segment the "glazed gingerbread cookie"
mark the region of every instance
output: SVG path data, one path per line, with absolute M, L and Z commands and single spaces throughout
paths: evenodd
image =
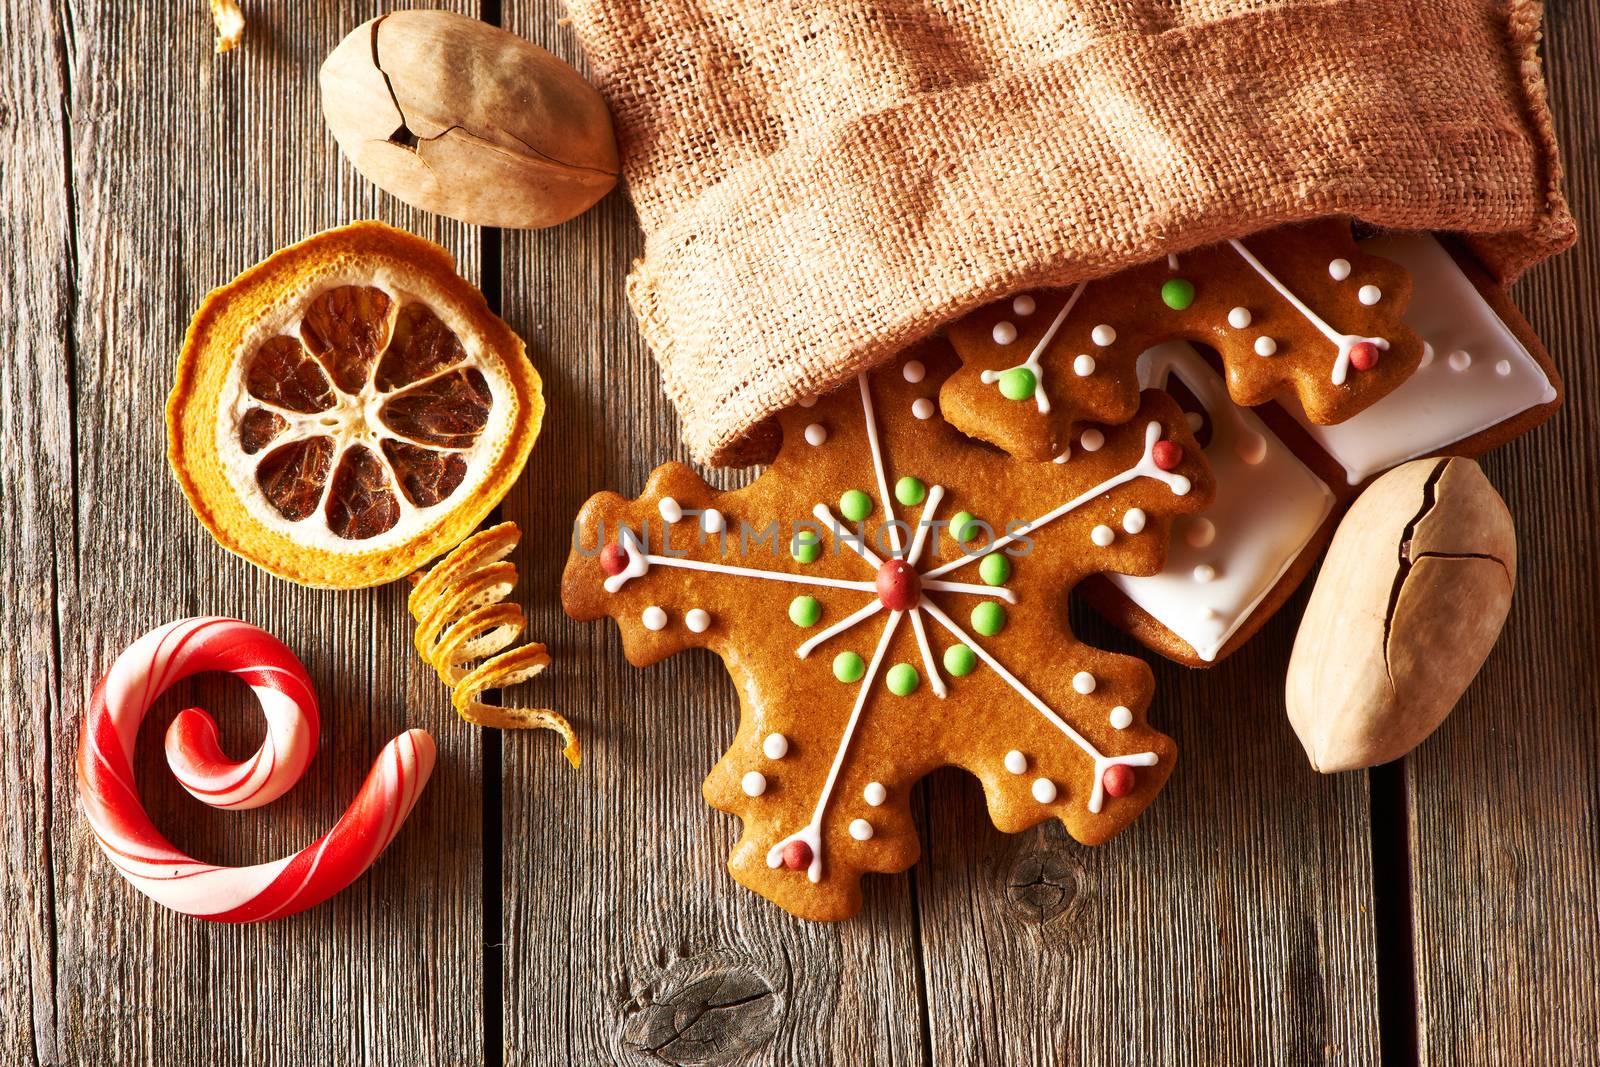
M 1026 292 L 980 309 L 948 327 L 948 336 L 965 365 L 947 381 L 940 394 L 941 412 L 958 428 L 1024 459 L 1045 460 L 1061 455 L 1083 423 L 1121 423 L 1139 406 L 1138 356 L 1157 343 L 1183 339 L 1211 346 L 1221 354 L 1229 394 L 1242 407 L 1293 395 L 1314 423 L 1331 424 L 1348 419 L 1406 381 L 1421 361 L 1422 343 L 1401 321 L 1412 287 L 1404 268 L 1358 247 L 1347 222 L 1338 219 L 1284 227 L 1196 250 L 1062 290 Z
M 1055 817 L 1081 842 L 1101 843 L 1126 826 L 1153 798 L 1174 766 L 1175 746 L 1144 720 L 1154 681 L 1143 661 L 1080 645 L 1067 627 L 1066 594 L 1082 577 L 1106 570 L 1148 575 L 1160 569 L 1174 517 L 1199 513 L 1212 499 L 1212 480 L 1179 407 L 1167 396 L 1151 391 L 1123 425 L 1104 431 L 1067 464 L 1030 464 L 981 447 L 938 417 L 934 398 L 957 363 L 947 345 L 935 339 L 810 406 L 780 416 L 783 444 L 771 468 L 747 488 L 717 493 L 685 465 L 661 466 L 636 501 L 603 492 L 584 505 L 563 582 L 563 604 L 575 619 L 616 618 L 629 660 L 641 667 L 693 646 L 720 654 L 741 693 L 741 722 L 735 740 L 703 784 L 708 802 L 744 821 L 728 866 L 739 881 L 802 917 L 833 921 L 858 911 L 862 873 L 904 871 L 920 853 L 908 800 L 915 781 L 941 766 L 961 766 L 980 779 L 994 824 L 1014 833 Z
M 1422 365 L 1407 381 L 1355 417 L 1332 427 L 1315 424 L 1291 402 L 1252 409 L 1236 407 L 1227 395 L 1216 358 L 1184 343 L 1163 344 L 1144 353 L 1136 366 L 1142 387 L 1169 388 L 1184 405 L 1217 481 L 1215 499 L 1205 513 L 1179 520 L 1163 570 L 1154 576 L 1104 575 L 1084 583 L 1084 596 L 1111 621 L 1156 651 L 1189 665 L 1206 666 L 1221 660 L 1248 640 L 1310 573 L 1346 506 L 1369 479 L 1409 459 L 1442 453 L 1477 456 L 1547 419 L 1560 405 L 1560 378 L 1535 334 L 1506 295 L 1464 250 L 1452 251 L 1427 234 L 1390 234 L 1363 241 L 1362 247 L 1404 267 L 1415 285 L 1404 320 L 1424 342 Z

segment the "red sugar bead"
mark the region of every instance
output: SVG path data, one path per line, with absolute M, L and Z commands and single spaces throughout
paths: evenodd
M 628 563 L 628 556 L 626 551 L 620 543 L 614 542 L 606 545 L 601 551 L 599 558 L 602 569 L 609 575 L 615 576 L 621 573 L 626 567 Z
M 797 839 L 789 841 L 783 848 L 782 857 L 784 866 L 789 870 L 798 871 L 807 869 L 811 864 L 813 857 L 812 849 L 806 842 Z
M 920 602 L 920 580 L 916 571 L 903 560 L 891 559 L 880 566 L 875 579 L 876 592 L 883 604 L 891 610 L 908 611 Z
M 1378 364 L 1380 354 L 1380 350 L 1377 345 L 1369 341 L 1362 341 L 1352 346 L 1350 352 L 1350 364 L 1358 371 L 1368 371 Z
M 1102 780 L 1106 793 L 1113 797 L 1122 797 L 1131 793 L 1135 788 L 1137 779 L 1135 773 L 1131 767 L 1121 764 L 1110 766 L 1104 773 Z
M 1175 468 L 1182 462 L 1184 454 L 1183 447 L 1175 442 L 1166 439 L 1156 442 L 1152 449 L 1152 459 L 1156 466 L 1162 470 L 1169 471 Z

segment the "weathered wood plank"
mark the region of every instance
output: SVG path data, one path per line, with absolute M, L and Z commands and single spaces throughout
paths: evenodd
M 50 721 L 59 715 L 61 695 L 56 622 L 56 603 L 74 595 L 70 354 L 65 326 L 71 318 L 70 231 L 62 109 L 64 68 L 58 28 L 45 5 L 0 6 L 0 50 L 7 58 L 0 80 L 0 247 L 7 250 L 0 290 L 0 505 L 7 517 L 0 525 L 0 786 L 0 811 L 7 813 L 0 834 L 0 1063 L 53 1062 L 59 1058 L 55 1029 L 51 782 L 65 764 L 65 754 L 51 744 Z
M 329 225 L 376 213 L 455 248 L 469 277 L 477 271 L 475 235 L 382 198 L 340 161 L 321 120 L 315 77 L 321 59 L 343 33 L 371 15 L 368 4 L 247 5 L 252 21 L 242 50 L 216 57 L 204 5 L 74 4 L 67 11 L 80 296 L 75 323 L 80 601 L 62 606 L 63 706 L 52 719 L 61 1049 L 71 1063 L 152 1063 L 473 1063 L 481 1061 L 481 825 L 478 737 L 449 711 L 445 693 L 412 654 L 401 589 L 336 594 L 298 589 L 223 553 L 195 521 L 166 467 L 162 410 L 187 318 L 206 292 L 274 249 Z M 87 688 L 127 641 L 170 617 L 212 612 L 237 615 L 279 634 L 302 656 L 318 686 L 325 718 L 320 752 L 301 787 L 262 811 L 230 814 L 205 810 L 168 780 L 159 756 L 161 729 L 185 698 L 217 706 L 231 750 L 245 750 L 261 737 L 261 718 L 231 683 L 204 682 L 164 701 L 141 736 L 141 781 L 156 823 L 201 857 L 234 863 L 270 858 L 300 847 L 330 825 L 355 792 L 382 743 L 408 725 L 434 729 L 442 760 L 411 824 L 369 875 L 328 905 L 283 922 L 252 928 L 217 927 L 168 913 L 132 892 L 104 861 L 75 811 L 70 763 Z
M 1600 537 L 1594 526 L 1600 511 L 1600 385 L 1595 360 L 1600 321 L 1600 142 L 1592 117 L 1600 106 L 1600 10 L 1593 4 L 1548 5 L 1547 70 L 1568 172 L 1568 193 L 1583 232 L 1578 248 L 1530 273 L 1514 293 L 1563 372 L 1566 409 L 1547 425 L 1489 457 L 1484 465 L 1519 523 L 1518 588 L 1506 632 L 1474 685 L 1438 733 L 1406 760 L 1410 799 L 1411 876 L 1420 1056 L 1424 1063 L 1593 1062 L 1600 1053 L 1600 922 L 1594 905 L 1600 894 L 1600 728 L 1597 665 L 1600 661 Z
M 833 927 L 802 923 L 734 883 L 723 868 L 738 826 L 701 800 L 699 783 L 734 736 L 738 713 L 733 688 L 715 657 L 694 653 L 641 672 L 625 663 L 614 627 L 574 625 L 560 610 L 557 593 L 574 514 L 588 494 L 606 487 L 636 493 L 656 463 L 684 456 L 676 423 L 625 302 L 622 278 L 641 248 L 636 222 L 619 192 L 589 215 L 552 231 L 504 235 L 506 309 L 544 376 L 550 412 L 529 469 L 504 511 L 528 532 L 519 560 L 534 635 L 550 643 L 556 664 L 529 692 L 578 719 L 586 748 L 584 768 L 575 774 L 560 761 L 551 737 L 506 735 L 504 742 L 506 937 L 506 1063 L 906 1064 L 924 1061 L 908 878 L 869 880 L 862 917 Z M 572 61 L 578 49 L 553 0 L 505 4 L 506 25 Z

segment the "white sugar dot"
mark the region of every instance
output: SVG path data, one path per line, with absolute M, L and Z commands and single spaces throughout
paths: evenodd
M 1502 377 L 1507 377 L 1511 375 L 1512 371 L 1512 365 L 1509 360 L 1500 360 L 1495 365 L 1495 370 L 1496 374 Z
M 1181 475 L 1173 476 L 1170 483 L 1171 490 L 1175 496 L 1185 496 L 1192 490 L 1192 483 L 1188 477 Z
M 1051 461 L 1056 464 L 1064 464 L 1070 460 L 1071 454 L 1071 449 L 1068 445 L 1063 451 Z
M 1014 298 L 1012 302 L 1013 312 L 1020 317 L 1025 317 L 1033 314 L 1036 309 L 1036 302 L 1032 296 L 1024 294 Z
M 1267 456 L 1267 443 L 1264 436 L 1253 431 L 1247 431 L 1236 441 L 1235 448 L 1239 458 L 1248 465 L 1259 465 Z
M 1099 450 L 1105 443 L 1104 433 L 1097 429 L 1091 428 L 1084 431 L 1080 438 L 1080 447 L 1087 452 L 1094 452 Z
M 649 606 L 641 614 L 642 625 L 649 631 L 662 631 L 666 626 L 669 619 L 665 610 L 658 606 Z
M 1122 523 L 1124 530 L 1130 534 L 1139 534 L 1145 529 L 1147 521 L 1146 513 L 1141 508 L 1132 508 L 1124 515 Z
M 1206 564 L 1199 564 L 1194 567 L 1192 574 L 1194 581 L 1201 583 L 1208 583 L 1213 581 L 1217 575 L 1215 569 L 1212 565 Z
M 855 840 L 864 841 L 872 838 L 874 831 L 872 825 L 866 819 L 857 818 L 849 824 L 849 833 Z
M 1002 321 L 995 324 L 991 331 L 991 335 L 995 343 L 1001 345 L 1008 345 L 1014 342 L 1017 336 L 1017 329 L 1010 321 Z
M 1041 804 L 1048 804 L 1054 802 L 1057 797 L 1057 787 L 1051 780 L 1044 778 L 1038 778 L 1033 783 L 1031 789 L 1033 797 Z
M 1380 288 L 1369 284 L 1361 287 L 1358 291 L 1358 299 L 1364 306 L 1371 306 L 1377 304 L 1382 298 L 1382 292 Z
M 1115 536 L 1114 532 L 1108 525 L 1100 524 L 1094 527 L 1091 532 L 1091 540 L 1097 547 L 1108 547 L 1114 542 Z
M 1257 338 L 1254 344 L 1254 351 L 1259 356 L 1266 357 L 1274 355 L 1277 350 L 1277 343 L 1273 338 L 1264 335 Z
M 918 360 L 910 360 L 903 365 L 902 370 L 903 377 L 906 382 L 914 384 L 919 383 L 924 379 L 926 371 L 924 364 Z
M 1204 517 L 1196 517 L 1188 521 L 1185 526 L 1185 539 L 1191 547 L 1204 548 L 1212 544 L 1216 535 L 1216 529 L 1214 524 L 1211 520 Z
M 761 746 L 766 757 L 773 760 L 780 760 L 786 756 L 789 746 L 787 739 L 782 733 L 771 733 L 764 740 Z
M 1027 769 L 1027 760 L 1024 754 L 1017 750 L 1010 750 L 1004 757 L 1004 766 L 1011 774 L 1022 775 Z
M 1073 369 L 1075 374 L 1080 377 L 1086 377 L 1092 375 L 1096 368 L 1096 362 L 1093 357 L 1086 354 L 1080 354 L 1074 359 Z
M 864 799 L 868 805 L 875 807 L 881 806 L 887 798 L 887 789 L 880 783 L 875 781 L 867 784 L 863 792 Z
M 1091 333 L 1091 338 L 1096 345 L 1103 347 L 1108 346 L 1115 342 L 1117 334 L 1114 328 L 1106 324 L 1101 324 L 1094 327 Z
M 1221 618 L 1221 614 L 1215 607 L 1206 607 L 1202 613 L 1204 618 L 1208 620 L 1216 620 Z
M 1472 360 L 1471 354 L 1464 350 L 1457 350 L 1450 353 L 1448 357 L 1448 363 L 1451 369 L 1459 372 L 1467 370 L 1471 366 Z
M 662 497 L 658 505 L 659 512 L 663 520 L 668 523 L 675 523 L 683 519 L 683 512 L 679 503 L 673 497 Z
M 1419 364 L 1419 369 L 1426 368 L 1432 364 L 1435 356 L 1435 352 L 1432 345 L 1425 341 L 1423 344 L 1423 352 L 1421 360 Z
M 808 409 L 814 407 L 818 399 L 815 396 L 802 398 L 799 402 L 799 407 Z
M 1232 308 L 1228 314 L 1228 324 L 1235 329 L 1245 329 L 1252 323 L 1252 315 L 1248 308 L 1241 306 Z
M 719 533 L 725 529 L 726 524 L 724 515 L 718 509 L 710 508 L 701 513 L 701 523 L 703 530 L 708 533 Z
M 915 417 L 920 420 L 926 420 L 931 418 L 935 412 L 935 407 L 932 401 L 927 398 L 919 398 L 912 404 L 912 412 Z
M 703 633 L 709 628 L 711 621 L 709 613 L 702 609 L 696 608 L 687 612 L 684 617 L 685 626 L 693 633 Z
M 1204 424 L 1204 416 L 1197 412 L 1191 411 L 1185 413 L 1185 420 L 1189 428 L 1192 433 L 1198 433 L 1202 428 Z
M 759 771 L 751 770 L 742 777 L 741 784 L 742 790 L 747 796 L 756 797 L 763 795 L 767 787 L 767 778 Z
M 1342 281 L 1348 278 L 1351 272 L 1351 264 L 1343 258 L 1336 258 L 1330 262 L 1328 269 L 1330 276 L 1337 281 Z
M 1093 674 L 1087 671 L 1079 671 L 1073 676 L 1072 683 L 1076 692 L 1082 695 L 1088 695 L 1095 691 L 1097 683 Z
M 828 430 L 821 423 L 811 423 L 804 429 L 804 437 L 807 443 L 812 446 L 819 446 L 825 443 L 828 437 Z
M 1112 727 L 1118 730 L 1123 730 L 1132 724 L 1132 713 L 1127 707 L 1119 705 L 1113 707 L 1109 715 L 1109 722 Z

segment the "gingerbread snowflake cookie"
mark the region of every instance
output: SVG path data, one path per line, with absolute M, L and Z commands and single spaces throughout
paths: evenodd
M 1023 293 L 980 309 L 949 327 L 948 336 L 965 365 L 947 381 L 939 397 L 943 413 L 958 428 L 1022 458 L 1042 460 L 1062 455 L 1077 428 L 1086 423 L 1121 423 L 1139 407 L 1138 356 L 1164 341 L 1187 340 L 1208 345 L 1220 352 L 1233 402 L 1247 407 L 1292 394 L 1313 423 L 1330 424 L 1349 418 L 1403 383 L 1422 361 L 1423 342 L 1401 322 L 1412 288 L 1404 268 L 1359 248 L 1346 221 L 1326 220 L 1276 229 L 1196 250 L 1062 290 Z
M 914 782 L 940 766 L 962 766 L 980 779 L 994 824 L 1013 833 L 1054 817 L 1080 842 L 1101 843 L 1126 826 L 1152 799 L 1172 769 L 1175 746 L 1144 721 L 1154 682 L 1143 661 L 1082 646 L 1067 627 L 1066 594 L 1082 577 L 1104 571 L 1151 575 L 1161 568 L 1174 518 L 1202 511 L 1213 495 L 1212 479 L 1180 408 L 1165 394 L 1149 392 L 1124 424 L 1098 433 L 1063 464 L 1031 464 L 985 449 L 937 417 L 935 397 L 957 363 L 947 346 L 934 340 L 830 396 L 780 417 L 784 442 L 771 469 L 746 488 L 719 494 L 681 463 L 660 467 L 636 501 L 603 492 L 584 505 L 563 582 L 563 605 L 577 619 L 616 618 L 629 660 L 640 667 L 692 646 L 720 654 L 741 692 L 742 718 L 735 740 L 703 784 L 707 801 L 744 821 L 728 865 L 738 880 L 802 917 L 831 921 L 859 910 L 861 874 L 906 870 L 920 852 L 908 803 Z

